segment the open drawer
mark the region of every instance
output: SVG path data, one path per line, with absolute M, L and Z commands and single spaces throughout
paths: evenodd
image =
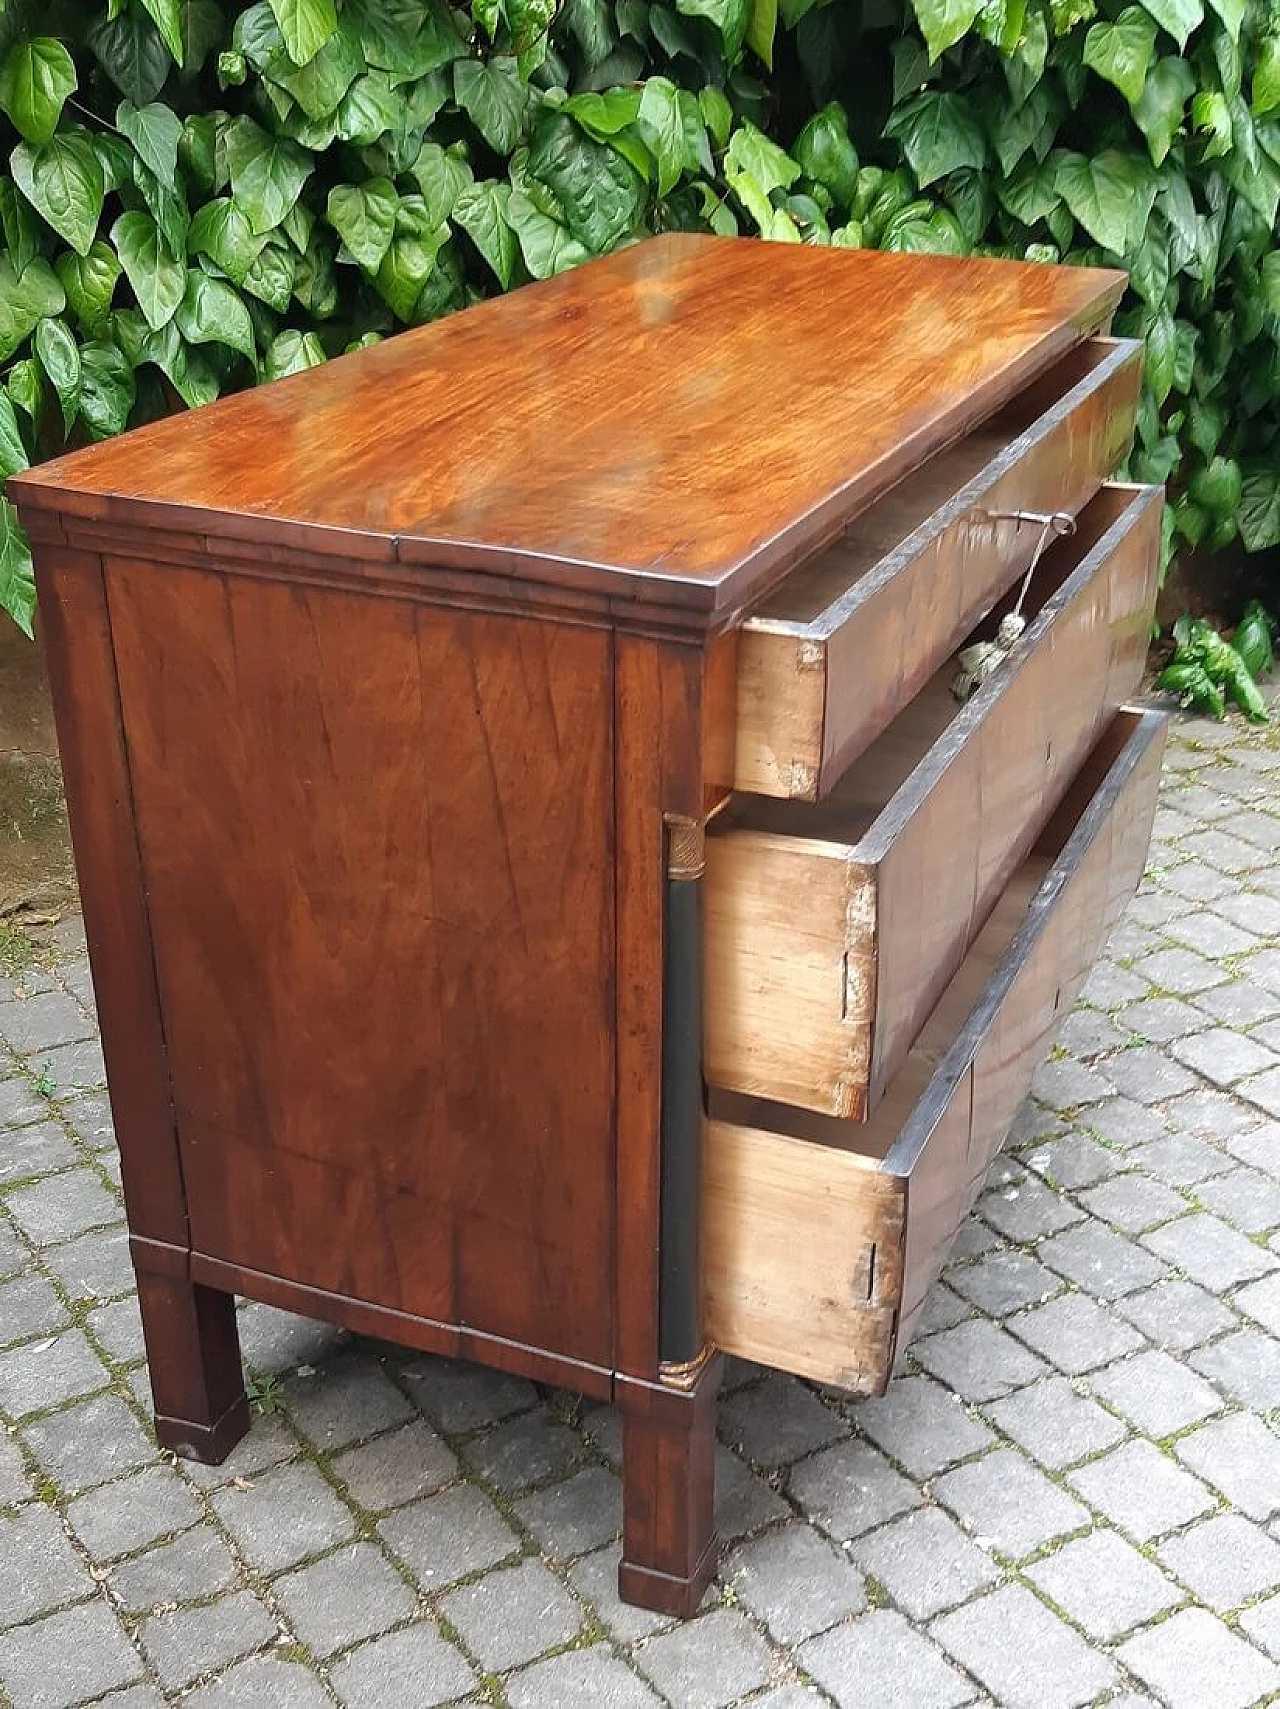
M 963 707 L 953 697 L 951 661 L 932 678 L 821 803 L 778 802 L 757 796 L 735 797 L 709 828 L 705 893 L 705 1073 L 713 1086 L 858 1120 L 873 1111 L 969 945 L 1107 721 L 1141 681 L 1157 567 L 1161 497 L 1159 489 L 1115 486 L 1103 489 L 1081 515 L 1076 535 L 1053 546 L 1037 567 L 1024 612 L 1033 617 L 1005 663 Z
M 740 1356 L 864 1393 L 882 1391 L 924 1299 L 1051 1042 L 1142 870 L 1150 836 L 1166 722 L 1162 714 L 1125 711 L 1112 721 L 1031 855 L 1015 876 L 937 1007 L 873 1120 L 860 1125 L 713 1092 L 704 1141 L 702 1238 L 705 1334 L 712 1343 Z
M 820 799 L 1028 565 L 1041 530 L 1013 513 L 1077 513 L 1128 452 L 1141 378 L 1140 342 L 1094 339 L 1076 349 L 996 416 L 909 476 L 852 525 L 836 544 L 795 572 L 739 632 L 735 789 L 777 797 Z

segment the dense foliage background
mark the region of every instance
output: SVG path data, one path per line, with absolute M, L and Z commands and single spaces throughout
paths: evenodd
M 1280 543 L 1280 257 L 1274 243 L 1280 194 L 1280 14 L 1252 0 L 584 0 L 257 0 L 0 0 L 0 124 L 9 177 L 0 179 L 0 476 L 59 449 L 255 380 L 284 374 L 489 294 L 562 270 L 646 231 L 677 227 L 756 233 L 773 240 L 1123 264 L 1133 276 L 1118 329 L 1147 337 L 1149 370 L 1132 473 L 1173 484 L 1166 547 Z M 29 630 L 34 601 L 29 555 L 11 505 L 0 507 L 0 602 Z

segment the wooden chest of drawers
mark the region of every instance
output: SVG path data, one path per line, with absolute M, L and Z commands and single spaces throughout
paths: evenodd
M 1154 593 L 1159 493 L 1105 483 L 1128 449 L 1139 382 L 1139 349 L 1104 335 L 1124 280 L 1112 273 L 668 237 L 286 381 L 43 466 L 10 484 L 31 533 L 161 1441 L 186 1454 L 220 1460 L 248 1426 L 234 1322 L 236 1293 L 617 1401 L 624 1423 L 623 1595 L 675 1613 L 692 1610 L 713 1571 L 714 1394 L 723 1349 L 863 1393 L 880 1391 L 1042 1055 L 1144 863 L 1162 741 L 1160 719 L 1120 709 L 1139 681 Z M 952 695 L 953 654 L 1019 604 L 1028 626 L 994 674 L 963 705 Z

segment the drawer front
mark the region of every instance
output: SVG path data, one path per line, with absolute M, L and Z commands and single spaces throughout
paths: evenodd
M 1138 342 L 1100 339 L 1083 346 L 1000 417 L 905 481 L 856 522 L 823 559 L 801 569 L 740 632 L 735 786 L 739 791 L 803 799 L 819 799 L 952 652 L 974 624 L 1028 566 L 1040 530 L 1007 518 L 1013 512 L 1077 514 L 1126 454 L 1131 439 L 1141 376 L 1141 346 Z
M 1137 687 L 1143 666 L 1158 558 L 1160 499 L 1157 489 L 1107 488 L 1083 514 L 1079 540 L 1062 544 L 1037 572 L 1062 578 L 1004 666 L 942 729 L 863 834 L 839 841 L 845 800 L 874 794 L 873 777 L 902 763 L 899 724 L 872 747 L 829 801 L 814 807 L 750 805 L 707 839 L 705 1069 L 712 1086 L 861 1120 L 874 1109 L 964 953 L 1113 711 Z M 950 667 L 930 688 L 930 704 L 949 699 Z M 900 724 L 924 716 L 913 706 Z
M 724 1120 L 715 1106 L 705 1133 L 702 1230 L 705 1326 L 708 1339 L 731 1353 L 868 1394 L 883 1390 L 924 1298 L 1026 1093 L 1037 1066 L 1142 871 L 1154 809 L 1166 720 L 1159 714 L 1121 713 L 1104 735 L 1028 865 L 1010 888 L 1010 914 L 992 948 L 981 942 L 944 998 L 890 1098 L 867 1127 L 756 1104 Z

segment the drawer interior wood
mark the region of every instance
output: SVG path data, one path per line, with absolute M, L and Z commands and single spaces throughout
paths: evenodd
M 1114 709 L 1133 693 L 1141 677 L 1157 560 L 1161 498 L 1154 489 L 1113 486 L 1102 490 L 1081 515 L 1076 536 L 1053 545 L 1035 571 L 1024 607 L 1030 625 L 1006 662 L 963 707 L 952 694 L 953 663 L 941 668 L 820 803 L 737 796 L 714 824 L 707 851 L 707 986 L 705 1032 L 707 1077 L 711 1084 L 844 1117 L 864 1118 L 878 1102 L 960 961 Z
M 868 1393 L 883 1387 L 923 1300 L 1027 1091 L 1036 1068 L 1141 873 L 1150 833 L 1166 722 L 1160 713 L 1122 712 L 1112 721 L 944 993 L 871 1121 L 858 1123 L 712 1089 L 705 1137 L 703 1242 L 706 1333 L 730 1352 Z
M 796 571 L 745 624 L 739 640 L 736 788 L 773 796 L 812 799 L 822 796 L 1031 560 L 1040 530 L 1013 513 L 1064 511 L 1075 516 L 1125 455 L 1131 439 L 1141 372 L 1141 346 L 1134 341 L 1095 339 L 1074 350 L 997 415 L 906 478 L 827 550 Z

